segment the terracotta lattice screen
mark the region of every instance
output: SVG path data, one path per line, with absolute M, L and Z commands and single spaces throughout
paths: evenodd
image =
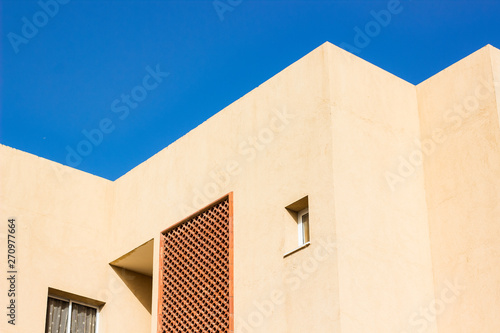
M 160 275 L 158 318 L 158 332 L 171 333 L 187 332 L 191 333 L 220 332 L 233 332 L 233 286 L 232 205 L 232 194 L 220 200 L 163 232 L 161 236 Z

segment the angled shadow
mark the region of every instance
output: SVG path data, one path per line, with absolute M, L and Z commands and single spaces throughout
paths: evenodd
M 110 265 L 116 273 L 135 296 L 149 313 L 151 314 L 152 308 L 152 277 L 119 267 Z

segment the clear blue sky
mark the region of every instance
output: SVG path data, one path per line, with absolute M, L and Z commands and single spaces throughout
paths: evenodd
M 339 45 L 356 47 L 358 56 L 414 84 L 422 81 L 487 44 L 500 48 L 500 1 L 433 1 L 403 0 L 397 8 L 395 1 L 278 1 L 228 0 L 214 1 L 164 1 L 48 0 L 35 1 L 15 0 L 1 0 L 1 86 L 0 143 L 109 179 L 114 180 L 176 140 L 214 114 L 326 41 Z M 371 36 L 369 41 L 356 35 L 355 27 L 364 32 L 368 24 Z M 390 6 L 390 23 L 382 13 L 377 22 L 372 14 L 386 9 Z M 84 132 L 94 133 L 92 146 L 80 143 L 86 140 Z M 68 148 L 83 156 L 68 158 Z

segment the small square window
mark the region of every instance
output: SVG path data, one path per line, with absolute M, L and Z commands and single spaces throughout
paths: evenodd
M 72 300 L 49 296 L 48 298 L 46 320 L 46 326 L 45 333 L 74 333 L 78 332 L 85 333 L 97 333 L 97 326 L 98 308 L 93 306 L 76 302 Z
M 306 196 L 285 207 L 292 219 L 290 223 L 293 221 L 296 223 L 296 234 L 294 231 L 293 236 L 293 243 L 291 238 L 292 234 L 287 232 L 287 239 L 290 247 L 293 245 L 295 248 L 284 255 L 286 257 L 310 245 L 310 228 L 309 217 L 308 196 Z M 287 227 L 287 231 L 291 229 Z

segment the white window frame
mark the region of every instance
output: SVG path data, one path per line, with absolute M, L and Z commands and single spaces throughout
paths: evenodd
M 57 296 L 51 295 L 49 293 L 48 298 L 50 298 L 55 299 L 67 302 L 69 302 L 68 315 L 68 321 L 66 329 L 64 333 L 69 333 L 71 332 L 70 327 L 71 329 L 71 319 L 72 307 L 73 303 L 96 309 L 96 328 L 95 333 L 99 333 L 99 307 L 82 302 Z
M 305 208 L 297 213 L 298 234 L 298 245 L 299 247 L 304 245 L 310 242 L 310 239 L 306 241 L 305 238 L 305 233 L 303 221 L 303 216 L 309 213 L 309 209 Z M 310 229 L 309 231 L 309 236 L 310 234 Z

